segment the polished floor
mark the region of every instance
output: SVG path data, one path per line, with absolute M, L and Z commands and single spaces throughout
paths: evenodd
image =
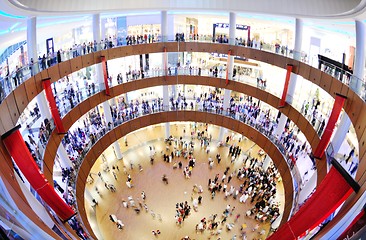
M 161 124 L 133 132 L 127 136 L 128 147 L 125 146 L 125 139 L 121 139 L 119 143 L 123 154 L 123 160 L 118 161 L 111 147 L 106 150 L 103 156 L 111 171 L 102 171 L 105 167 L 102 157 L 98 158 L 91 171 L 94 181 L 86 185 L 85 203 L 90 224 L 94 232 L 99 239 L 180 239 L 188 235 L 191 239 L 241 239 L 241 225 L 246 224 L 245 232 L 248 239 L 265 239 L 270 227 L 270 223 L 261 223 L 251 217 L 246 217 L 245 212 L 253 206 L 249 199 L 246 203 L 240 203 L 238 198 L 234 200 L 232 196 L 225 200 L 224 193 L 220 192 L 212 199 L 207 187 L 209 177 L 213 179 L 217 173 L 222 176 L 226 166 L 230 167 L 229 173 L 243 166 L 243 155 L 250 152 L 252 156 L 256 156 L 260 148 L 254 143 L 244 138 L 239 142 L 241 136 L 228 132 L 223 136 L 233 136 L 229 143 L 239 145 L 242 149 L 242 153 L 232 165 L 228 147 L 218 147 L 218 143 L 213 139 L 218 139 L 219 128 L 215 126 L 208 126 L 208 135 L 212 135 L 213 140 L 209 147 L 210 153 L 200 146 L 200 142 L 196 139 L 193 153 L 196 160 L 196 165 L 193 169 L 191 178 L 185 179 L 182 169 L 173 169 L 174 161 L 182 161 L 184 168 L 188 163 L 187 159 L 175 157 L 171 163 L 163 162 L 162 153 L 170 153 L 174 148 L 174 144 L 170 146 L 164 143 L 165 125 Z M 226 222 L 222 224 L 215 230 L 196 231 L 196 225 L 203 218 L 209 219 L 210 215 L 217 214 L 217 220 L 221 220 L 222 213 L 228 204 L 235 209 Z M 175 219 L 175 203 L 187 201 L 192 208 L 191 213 L 180 226 Z M 190 140 L 190 133 L 193 128 L 189 123 L 171 124 L 170 131 L 174 137 L 182 137 L 186 140 Z M 143 208 L 138 215 L 131 207 L 125 208 L 122 204 L 123 199 L 128 201 L 128 196 L 132 196 L 137 206 L 141 203 L 147 205 L 148 211 Z M 197 212 L 193 210 L 192 199 L 197 199 L 199 194 L 192 191 L 194 184 L 201 185 L 204 190 L 202 194 L 202 204 L 198 206 Z M 277 184 L 278 191 L 276 197 L 280 204 L 280 212 L 283 212 L 284 191 L 282 181 Z M 120 231 L 115 224 L 109 218 L 110 213 L 114 215 L 123 222 L 124 228 Z M 98 177 L 97 172 L 101 172 L 104 181 L 116 187 L 116 192 L 112 192 L 104 187 L 104 182 Z M 154 147 L 156 152 L 154 164 L 150 164 L 150 150 L 149 146 Z M 227 187 L 232 185 L 237 188 L 241 183 L 235 176 Z M 128 188 L 126 184 L 128 174 L 131 175 L 133 188 Z M 209 169 L 208 160 L 210 156 L 215 160 L 214 168 Z M 218 151 L 222 155 L 222 162 L 218 165 L 215 158 Z M 115 170 L 117 179 L 116 181 L 113 175 L 112 165 L 118 166 L 119 171 Z M 166 174 L 169 183 L 165 184 L 161 181 L 162 174 Z M 93 198 L 99 202 L 97 206 L 91 208 L 91 202 Z M 141 195 L 142 190 L 146 193 L 146 201 L 142 202 Z M 235 226 L 229 231 L 226 226 L 230 222 Z M 197 124 L 198 130 L 203 130 L 206 126 Z M 161 231 L 159 235 L 154 236 L 152 231 Z M 143 170 L 139 170 L 138 164 L 140 164 Z M 253 231 L 257 223 L 259 228 Z M 266 232 L 262 236 L 259 231 Z M 132 163 L 134 169 L 129 169 Z M 128 172 L 124 172 L 124 165 Z M 99 194 L 95 191 L 97 186 Z M 238 213 L 240 215 L 236 221 Z

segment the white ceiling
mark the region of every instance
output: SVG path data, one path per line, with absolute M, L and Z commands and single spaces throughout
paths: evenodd
M 37 27 L 48 25 L 53 23 L 76 24 L 87 17 L 90 17 L 92 13 L 100 13 L 122 15 L 133 12 L 139 12 L 142 16 L 144 11 L 155 11 L 168 10 L 168 12 L 189 12 L 226 15 L 228 18 L 228 12 L 232 11 L 245 18 L 250 20 L 257 21 L 256 16 L 267 16 L 267 21 L 271 21 L 275 24 L 294 24 L 294 17 L 299 17 L 303 18 L 307 25 L 312 25 L 316 28 L 332 31 L 345 34 L 354 35 L 354 19 L 357 18 L 362 20 L 366 20 L 366 0 L 255 0 L 154 0 L 109 0 L 105 1 L 95 0 L 82 1 L 78 0 L 0 0 L 0 53 L 5 47 L 25 39 L 27 19 L 30 17 L 37 16 Z
M 93 0 L 84 1 L 80 0 L 10 0 L 8 2 L 16 9 L 40 14 L 45 13 L 53 13 L 58 12 L 70 13 L 101 12 L 121 10 L 174 10 L 178 9 L 183 10 L 192 10 L 201 11 L 205 10 L 214 11 L 225 11 L 246 12 L 293 16 L 310 17 L 320 18 L 327 17 L 347 17 L 362 13 L 365 7 L 365 0 L 278 0 L 274 1 L 268 0 L 175 0 L 109 0 L 107 1 Z

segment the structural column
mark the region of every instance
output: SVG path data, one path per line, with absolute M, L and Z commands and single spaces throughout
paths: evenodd
M 114 125 L 113 125 L 114 123 L 111 112 L 109 103 L 107 102 L 109 101 L 106 101 L 102 103 L 104 113 L 105 121 L 108 127 L 109 124 L 107 123 L 111 123 L 112 129 Z M 120 147 L 117 140 L 112 145 L 115 154 L 118 160 L 122 159 L 122 153 Z
M 337 93 L 335 100 L 333 108 L 327 124 L 325 128 L 324 132 L 317 147 L 314 152 L 313 156 L 319 159 L 321 159 L 322 158 L 327 147 L 330 141 L 330 139 L 334 130 L 336 122 L 337 122 L 342 109 L 343 108 L 346 97 L 342 95 L 338 94 Z
M 93 39 L 97 42 L 98 46 L 97 49 L 100 50 L 101 50 L 100 41 L 101 43 L 101 33 L 100 18 L 100 14 L 94 14 L 93 17 L 92 22 L 93 20 Z M 102 65 L 101 63 L 97 63 L 99 64 L 95 64 L 96 74 L 97 77 L 95 85 L 96 84 L 99 88 L 100 90 L 105 89 L 103 74 Z
M 268 168 L 270 164 L 271 160 L 271 158 L 267 155 L 266 155 L 263 161 L 263 163 L 262 167 L 263 171 L 267 171 Z
M 301 49 L 302 45 L 303 29 L 303 21 L 300 19 L 296 19 L 295 28 L 295 38 L 294 55 L 294 59 L 300 61 L 301 59 Z M 291 74 L 289 83 L 288 88 L 287 95 L 286 99 L 287 103 L 292 104 L 293 102 L 295 91 L 297 79 L 298 76 L 295 74 Z
M 54 96 L 52 91 L 51 86 L 50 78 L 48 78 L 42 80 L 42 85 L 44 89 L 47 100 L 48 101 L 54 123 L 56 127 L 58 133 L 65 133 L 65 130 L 58 110 L 56 104 Z
M 356 43 L 355 56 L 354 67 L 353 76 L 351 80 L 350 85 L 351 89 L 359 95 L 361 93 L 363 78 L 364 80 L 365 55 L 365 24 L 361 21 L 357 20 L 355 21 L 356 29 Z
M 230 106 L 231 94 L 231 90 L 225 89 L 224 88 L 224 93 L 223 106 L 223 110 L 225 115 L 228 115 L 229 112 L 228 111 Z M 220 127 L 219 136 L 219 141 L 223 141 L 224 134 L 226 133 L 226 128 L 222 127 Z
M 1 138 L 8 152 L 11 156 L 32 187 L 41 197 L 55 212 L 63 221 L 70 219 L 75 213 L 60 197 L 55 191 L 55 190 L 49 183 L 41 173 L 29 151 L 19 131 L 20 125 L 18 126 L 12 129 L 1 136 Z
M 161 39 L 162 37 L 161 41 L 163 42 L 167 42 L 168 40 L 168 32 L 167 15 L 167 11 L 161 11 Z
M 44 118 L 50 119 L 51 118 L 51 114 L 49 106 L 48 106 L 46 98 L 45 93 L 46 92 L 42 91 L 35 97 L 36 99 L 37 104 L 40 111 L 41 116 Z
M 33 60 L 35 64 L 31 67 L 32 75 L 33 75 L 39 72 L 39 67 L 38 63 L 35 63 L 37 60 L 37 41 L 36 32 L 37 34 L 36 27 L 36 17 L 32 17 L 27 20 L 27 49 L 28 63 L 32 62 L 31 61 L 32 58 Z
M 163 111 L 168 111 L 169 109 L 169 90 L 168 85 L 163 85 Z M 170 124 L 171 123 L 167 122 L 165 124 L 165 138 L 168 138 L 170 135 Z
M 351 78 L 350 86 L 353 91 L 359 94 L 361 92 L 362 82 L 358 80 L 365 78 L 364 77 L 365 55 L 365 24 L 361 21 L 355 20 L 356 30 L 356 52 L 355 56 L 353 76 L 355 76 Z M 340 122 L 332 140 L 333 153 L 337 154 L 343 142 L 346 138 L 347 133 L 351 125 L 351 121 L 346 113 L 343 113 Z
M 332 143 L 331 141 L 332 145 L 334 154 L 338 153 L 339 150 L 342 144 L 346 139 L 346 136 L 350 128 L 351 122 L 351 121 L 346 112 L 343 112 L 342 116 L 341 117 L 340 124 L 339 124 L 337 129 L 333 136 Z
M 229 44 L 231 45 L 235 45 L 236 31 L 236 14 L 232 12 L 230 12 L 229 21 Z M 234 57 L 231 50 L 229 50 L 228 55 L 227 63 L 227 67 L 226 84 L 228 84 L 228 80 L 232 80 L 233 78 L 234 61 Z
M 278 138 L 281 136 L 284 131 L 284 129 L 286 125 L 287 119 L 288 119 L 283 113 L 279 113 L 281 114 L 279 119 L 278 122 L 277 128 L 275 130 L 275 136 L 278 136 Z
M 229 44 L 231 45 L 235 45 L 236 43 L 235 39 L 236 37 L 236 13 L 230 12 L 229 19 Z
M 58 149 L 57 152 L 58 157 L 59 155 L 60 163 L 62 168 L 73 168 L 73 165 L 64 146 L 62 145 L 64 144 L 60 144 Z

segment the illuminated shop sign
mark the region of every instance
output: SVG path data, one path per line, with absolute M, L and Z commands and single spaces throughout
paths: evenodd
M 214 27 L 223 28 L 229 28 L 229 24 L 227 23 L 216 23 L 215 22 Z M 249 26 L 246 25 L 236 24 L 236 29 L 244 30 L 248 30 Z

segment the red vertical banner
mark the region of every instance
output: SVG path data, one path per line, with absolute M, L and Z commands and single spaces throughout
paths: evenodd
M 228 51 L 227 61 L 226 76 L 226 85 L 230 84 L 229 83 L 229 70 L 232 66 L 230 64 L 231 50 Z
M 167 50 L 165 46 L 164 48 L 164 54 L 163 58 L 164 64 L 163 63 L 164 70 L 163 68 L 164 79 L 167 80 L 167 74 L 168 76 L 167 70 L 168 72 L 167 65 Z
M 286 69 L 287 69 L 285 81 L 283 90 L 282 97 L 280 101 L 279 107 L 284 107 L 286 103 L 286 99 L 289 85 L 291 74 L 293 67 L 293 65 L 289 64 L 288 63 Z
M 249 25 L 247 30 L 248 38 L 247 36 L 248 40 L 247 42 L 248 46 L 251 46 L 249 45 L 251 38 L 250 39 L 251 32 L 251 28 Z
M 282 239 L 280 240 L 293 240 L 305 235 L 309 231 L 315 228 L 333 213 L 350 195 L 353 191 L 351 187 L 339 172 L 333 166 L 329 172 L 321 183 L 317 188 L 315 192 L 289 221 L 283 225 L 272 235 L 267 239 L 272 240 Z
M 101 62 L 103 71 L 103 75 L 105 87 L 105 91 L 106 95 L 110 96 L 110 90 L 108 82 L 108 77 L 107 64 L 105 56 L 101 56 Z
M 52 117 L 53 117 L 56 128 L 58 133 L 65 133 L 65 130 L 58 110 L 56 104 L 54 96 L 52 90 L 51 85 L 50 78 L 48 78 L 42 80 L 43 89 L 45 90 L 45 94 L 50 108 Z
M 345 101 L 347 97 L 344 96 L 339 94 L 336 94 L 336 96 L 333 108 L 327 124 L 325 128 L 324 132 L 317 147 L 314 152 L 314 157 L 320 159 L 322 158 L 327 147 L 329 143 L 336 124 L 337 122 Z
M 56 214 L 64 221 L 70 219 L 75 213 L 60 197 L 55 191 L 54 189 L 45 178 L 43 174 L 40 171 L 26 145 L 23 138 L 20 133 L 19 129 L 20 125 L 16 126 L 16 127 L 2 135 L 1 138 L 9 153 L 17 165 L 32 187 L 41 197 Z

